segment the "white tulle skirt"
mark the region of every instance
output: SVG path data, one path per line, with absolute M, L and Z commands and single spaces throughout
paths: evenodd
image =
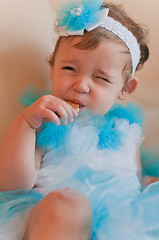
M 113 128 L 112 137 L 114 133 L 114 128 L 124 136 L 122 143 L 119 148 L 115 149 L 112 148 L 98 149 L 97 146 L 99 139 L 97 128 L 91 125 L 88 121 L 84 124 L 80 125 L 78 121 L 73 126 L 65 143 L 59 148 L 51 148 L 45 155 L 42 161 L 42 165 L 39 171 L 36 186 L 33 190 L 25 190 L 9 192 L 0 192 L 0 240 L 21 240 L 27 225 L 28 217 L 32 208 L 38 203 L 50 192 L 60 188 L 69 187 L 81 192 L 87 196 L 91 203 L 93 211 L 93 231 L 91 240 L 159 240 L 159 182 L 150 185 L 142 191 L 140 183 L 137 176 L 136 153 L 136 147 L 138 147 L 142 138 L 141 130 L 138 124 L 129 124 L 127 120 L 117 119 L 112 126 Z

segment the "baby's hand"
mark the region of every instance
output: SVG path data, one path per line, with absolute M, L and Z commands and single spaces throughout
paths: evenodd
M 63 100 L 58 98 L 51 95 L 45 95 L 40 98 L 25 110 L 24 109 L 23 115 L 28 124 L 34 129 L 37 129 L 44 122 L 52 122 L 56 125 L 67 125 L 68 123 L 73 121 L 73 117 L 78 115 L 78 114 L 71 105 L 70 105 Z

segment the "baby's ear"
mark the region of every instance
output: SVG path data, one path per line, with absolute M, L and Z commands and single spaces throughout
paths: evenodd
M 121 92 L 118 97 L 121 101 L 122 100 L 126 99 L 127 96 L 133 92 L 136 88 L 138 84 L 138 80 L 135 78 L 131 79 L 124 85 L 124 86 Z

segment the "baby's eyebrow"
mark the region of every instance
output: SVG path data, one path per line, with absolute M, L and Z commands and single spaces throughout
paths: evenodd
M 74 59 L 64 59 L 60 61 L 62 62 L 60 63 L 68 63 L 73 64 L 77 61 Z

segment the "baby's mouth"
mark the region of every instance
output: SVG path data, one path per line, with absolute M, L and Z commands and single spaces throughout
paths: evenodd
M 72 106 L 76 111 L 76 112 L 80 112 L 84 110 L 86 107 L 86 106 L 82 104 L 78 101 L 73 100 L 75 101 L 71 101 L 67 100 L 69 101 L 65 101 Z
M 76 112 L 79 112 L 80 106 L 80 104 L 72 101 L 67 101 L 69 100 L 65 101 L 71 106 L 73 107 Z

